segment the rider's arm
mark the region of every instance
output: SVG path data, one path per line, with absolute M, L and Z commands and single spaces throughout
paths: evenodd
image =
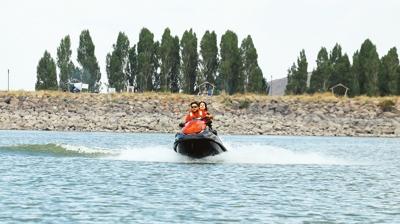
M 185 123 L 191 120 L 189 113 L 188 115 L 186 115 L 184 119 Z

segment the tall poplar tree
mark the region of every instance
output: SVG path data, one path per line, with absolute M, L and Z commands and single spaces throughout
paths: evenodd
M 243 79 L 244 91 L 249 92 L 258 93 L 266 91 L 263 87 L 263 75 L 261 70 L 258 64 L 258 55 L 253 43 L 252 39 L 249 34 L 242 42 L 240 49 L 241 59 L 242 63 L 241 70 L 241 79 Z
M 200 53 L 201 57 L 200 62 L 200 72 L 203 81 L 206 81 L 215 85 L 216 74 L 218 67 L 218 55 L 217 36 L 215 32 L 214 31 L 210 32 L 207 30 L 203 36 L 200 43 Z
M 160 59 L 161 63 L 160 68 L 160 89 L 165 92 L 170 91 L 171 87 L 171 76 L 173 64 L 174 56 L 173 57 L 174 38 L 171 34 L 169 28 L 166 28 L 163 33 L 159 52 L 160 54 Z
M 268 87 L 267 83 L 264 77 L 263 78 L 263 73 L 260 67 L 259 66 L 255 66 L 253 70 L 252 68 L 249 74 L 248 91 L 248 92 L 265 94 Z
M 338 62 L 343 55 L 342 54 L 342 49 L 341 47 L 337 42 L 330 53 L 330 55 L 329 59 L 332 65 Z
M 138 70 L 136 82 L 138 91 L 152 91 L 153 89 L 154 61 L 154 34 L 150 32 L 147 28 L 142 28 L 142 29 L 139 35 L 139 41 L 137 47 L 137 54 Z
M 128 80 L 129 85 L 132 86 L 136 87 L 136 79 L 138 71 L 137 56 L 136 49 L 136 45 L 133 46 L 133 47 L 129 49 L 128 56 L 129 59 L 127 72 Z
M 182 61 L 181 68 L 183 79 L 183 90 L 185 93 L 192 94 L 195 92 L 196 77 L 198 66 L 197 40 L 196 34 L 190 29 L 189 31 L 185 31 L 181 39 L 181 59 Z
M 244 80 L 241 80 L 240 74 L 241 64 L 240 51 L 238 45 L 238 39 L 236 34 L 229 30 L 221 37 L 220 48 L 220 52 L 221 60 L 219 66 L 219 74 L 217 78 L 217 86 L 219 90 L 223 90 L 229 94 L 233 94 L 238 92 L 243 89 L 244 84 Z
M 180 41 L 178 36 L 175 36 L 173 40 L 171 56 L 172 56 L 171 65 L 172 65 L 171 70 L 170 78 L 171 86 L 171 92 L 175 93 L 179 92 L 180 88 L 180 65 L 181 61 L 180 54 Z
M 399 70 L 399 61 L 397 51 L 398 50 L 394 47 L 388 51 L 387 55 L 383 56 L 381 60 L 380 70 L 379 75 L 379 91 L 381 96 L 392 95 L 396 95 L 397 93 L 399 77 L 398 68 Z
M 310 80 L 310 86 L 309 90 L 311 93 L 318 92 L 324 92 L 328 90 L 328 81 L 330 74 L 331 71 L 330 66 L 330 62 L 329 58 L 328 53 L 325 47 L 322 47 L 319 52 L 316 61 L 317 67 L 312 73 Z
M 359 76 L 360 70 L 359 51 L 356 51 L 353 55 L 353 63 L 351 67 L 351 79 L 349 89 L 350 87 L 349 94 L 351 96 L 356 96 L 360 95 L 360 74 Z
M 374 44 L 368 39 L 363 42 L 358 56 L 360 67 L 359 73 L 360 93 L 362 94 L 366 94 L 369 96 L 376 96 L 379 94 L 378 83 L 378 75 L 379 71 L 380 63 L 379 57 Z
M 68 35 L 61 40 L 60 45 L 57 49 L 57 64 L 59 68 L 59 86 L 63 91 L 67 91 L 68 89 L 68 84 L 71 78 L 74 68 L 74 67 L 71 61 L 71 53 L 72 55 L 70 36 Z
M 288 83 L 286 87 L 286 94 L 292 94 L 296 95 L 305 93 L 307 88 L 307 79 L 308 73 L 307 71 L 308 65 L 304 49 L 300 52 L 300 55 L 297 60 L 297 66 L 295 65 L 292 66 L 288 73 Z
M 119 32 L 117 39 L 116 44 L 113 45 L 113 49 L 112 53 L 107 55 L 106 64 L 106 68 L 109 86 L 115 88 L 117 92 L 121 92 L 121 91 L 125 90 L 128 83 L 128 77 L 129 53 L 129 39 L 123 32 Z
M 39 61 L 37 68 L 37 81 L 35 87 L 36 90 L 57 90 L 58 88 L 57 80 L 56 65 L 53 59 L 48 51 L 45 51 L 43 56 Z
M 294 79 L 294 76 L 297 72 L 297 67 L 295 63 L 293 63 L 291 67 L 287 70 L 288 74 L 287 75 L 287 84 L 285 90 L 285 94 L 288 95 L 292 95 L 297 84 Z
M 297 72 L 296 77 L 298 81 L 298 93 L 296 94 L 301 94 L 305 93 L 307 88 L 308 70 L 308 64 L 306 56 L 304 49 L 300 52 L 300 57 L 298 58 L 297 65 Z
M 95 55 L 95 47 L 89 32 L 89 30 L 83 30 L 80 35 L 80 40 L 78 50 L 77 49 L 78 55 L 77 60 L 82 67 L 82 82 L 89 84 L 89 91 L 94 92 L 99 90 L 100 84 L 101 75 L 99 67 L 98 62 Z
M 158 41 L 156 41 L 153 46 L 152 65 L 153 63 L 153 78 L 152 76 L 153 84 L 153 90 L 158 91 L 160 91 L 160 70 L 159 72 L 160 64 L 160 42 Z
M 397 95 L 400 95 L 400 65 L 397 70 L 397 76 L 398 78 L 397 81 L 398 79 L 397 84 Z
M 348 87 L 354 82 L 352 82 L 351 71 L 351 64 L 350 62 L 347 54 L 345 54 L 339 58 L 334 64 L 333 67 L 330 81 L 332 86 L 340 83 Z M 334 90 L 341 95 L 344 95 L 345 92 L 339 92 L 337 91 L 342 91 L 344 89 L 339 90 Z
M 337 43 L 336 43 L 330 54 L 330 59 L 329 57 L 330 65 L 330 73 L 328 77 L 327 87 L 328 89 L 337 84 L 340 83 L 340 77 L 337 77 L 338 75 L 340 76 L 341 75 L 340 72 L 335 71 L 336 67 L 337 69 L 337 64 L 340 63 L 341 60 L 343 56 L 342 54 L 342 50 L 341 46 Z M 345 86 L 345 83 L 341 83 L 344 84 Z

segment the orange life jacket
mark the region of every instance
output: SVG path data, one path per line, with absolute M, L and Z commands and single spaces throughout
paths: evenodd
M 198 120 L 192 120 L 188 122 L 187 122 L 185 126 L 183 127 L 182 132 L 187 135 L 188 134 L 195 134 L 200 132 L 206 128 L 206 124 L 202 121 Z
M 205 110 L 199 109 L 199 110 L 202 114 L 201 118 L 202 118 L 203 121 L 206 121 L 207 120 L 206 116 L 209 114 L 207 110 Z
M 185 121 L 186 122 L 187 122 L 194 119 L 201 118 L 201 119 L 205 118 L 206 114 L 204 111 L 200 110 L 199 110 L 196 112 L 195 113 L 191 112 L 187 115 L 186 114 Z

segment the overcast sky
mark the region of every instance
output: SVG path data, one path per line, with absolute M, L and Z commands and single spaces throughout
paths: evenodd
M 33 90 L 36 80 L 36 67 L 45 50 L 49 51 L 56 60 L 56 51 L 61 39 L 69 33 L 72 42 L 73 60 L 76 64 L 76 52 L 79 42 L 79 34 L 84 29 L 89 29 L 96 48 L 95 53 L 101 68 L 102 82 L 106 81 L 105 58 L 115 42 L 119 31 L 125 32 L 130 39 L 131 44 L 137 43 L 139 33 L 142 27 L 146 27 L 155 34 L 155 39 L 159 41 L 165 28 L 170 27 L 172 34 L 181 37 L 184 31 L 191 28 L 196 32 L 199 41 L 206 30 L 214 30 L 218 36 L 218 44 L 222 34 L 229 29 L 237 33 L 240 42 L 247 35 L 251 35 L 258 52 L 258 61 L 265 77 L 270 80 L 271 74 L 274 79 L 285 77 L 290 66 L 297 58 L 301 49 L 305 49 L 310 71 L 315 67 L 316 56 L 322 45 L 331 50 L 336 42 L 342 45 L 343 51 L 352 56 L 367 37 L 376 45 L 381 58 L 392 47 L 400 47 L 400 1 L 396 0 L 323 0 L 277 0 L 273 1 L 259 0 L 236 1 L 232 0 L 203 0 L 199 1 L 181 0 L 114 0 L 110 1 L 90 0 L 1 0 L 0 5 L 0 90 L 7 90 L 7 69 L 10 69 L 10 90 Z

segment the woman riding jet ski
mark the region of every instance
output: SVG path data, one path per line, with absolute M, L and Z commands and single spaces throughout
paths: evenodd
M 191 106 L 191 111 L 185 120 L 187 122 L 183 125 L 182 131 L 175 136 L 174 149 L 177 152 L 184 155 L 195 158 L 201 158 L 218 154 L 222 152 L 227 151 L 219 138 L 216 134 L 216 131 L 212 130 L 207 126 L 203 116 L 201 116 L 198 106 L 197 102 L 193 102 L 190 106 Z

